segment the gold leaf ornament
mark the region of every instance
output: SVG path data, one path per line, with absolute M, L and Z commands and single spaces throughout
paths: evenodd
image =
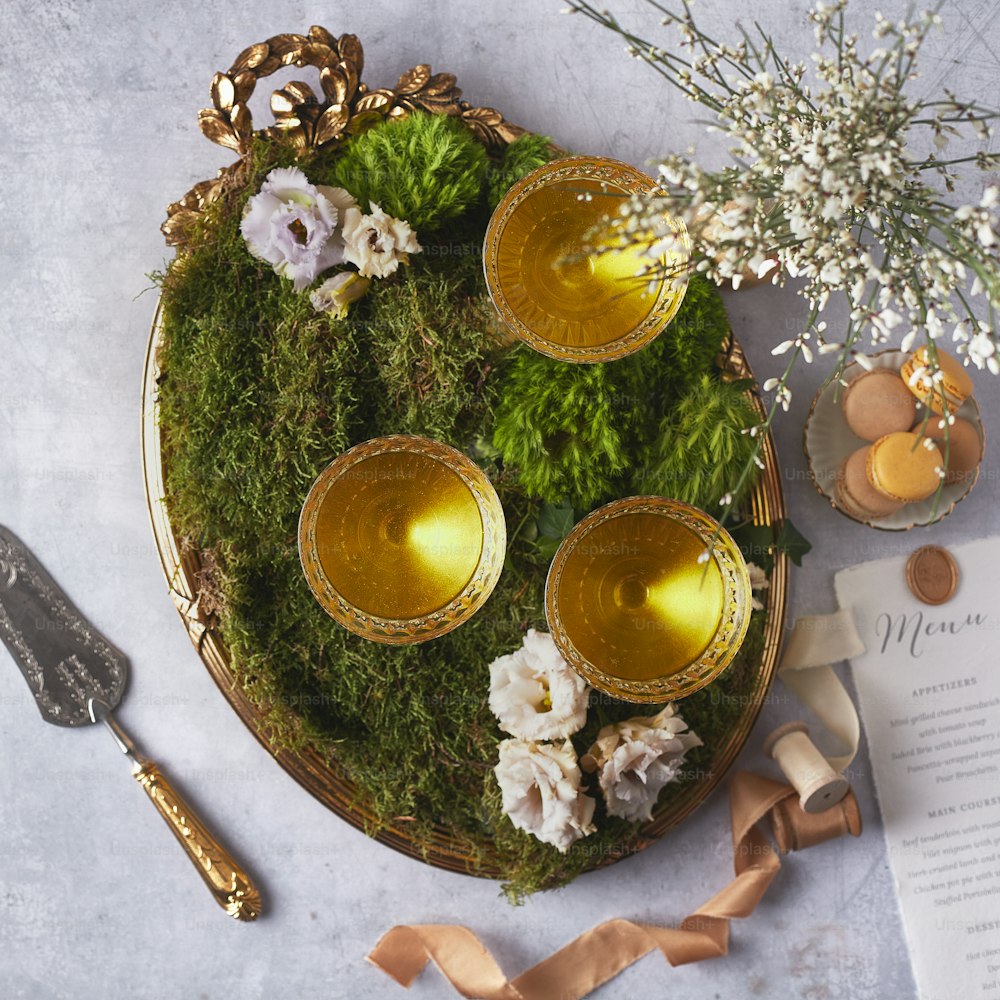
M 203 109 L 199 114 L 199 127 L 203 134 L 212 141 L 238 152 L 240 151 L 240 144 L 227 117 L 219 111 L 212 109 Z
M 236 92 L 232 81 L 226 74 L 217 73 L 213 79 L 210 91 L 212 103 L 217 109 L 228 110 L 236 103 Z
M 266 60 L 269 54 L 269 46 L 267 42 L 261 42 L 253 45 L 242 51 L 233 64 L 233 70 L 247 69 L 252 70 L 257 68 Z
M 355 112 L 360 113 L 372 111 L 383 112 L 387 112 L 394 102 L 395 96 L 392 91 L 380 89 L 368 93 L 361 97 L 355 104 Z
M 332 141 L 341 136 L 350 118 L 350 112 L 346 105 L 342 104 L 333 105 L 323 112 L 317 121 L 315 131 L 315 145 L 320 146 Z
M 397 93 L 401 95 L 407 95 L 415 93 L 425 87 L 431 76 L 430 65 L 421 64 L 402 74 L 396 86 Z
M 303 81 L 293 81 L 272 93 L 269 104 L 275 123 L 258 131 L 264 135 L 281 135 L 300 151 L 339 143 L 388 118 L 401 118 L 416 110 L 461 117 L 480 141 L 490 149 L 501 149 L 524 131 L 490 108 L 474 108 L 462 99 L 453 73 L 432 74 L 430 65 L 420 64 L 401 74 L 395 88 L 370 89 L 360 80 L 364 67 L 364 48 L 356 35 L 346 33 L 338 37 L 320 25 L 312 25 L 307 34 L 285 33 L 243 48 L 228 71 L 214 74 L 210 89 L 212 107 L 199 111 L 199 128 L 212 141 L 245 156 L 255 133 L 248 104 L 259 81 L 286 66 L 314 66 L 320 73 L 321 95 Z M 162 228 L 169 244 L 182 246 L 206 200 L 210 188 L 200 189 L 197 184 L 182 200 L 167 207 L 168 218 Z M 211 201 L 233 186 L 242 160 L 225 169 L 227 183 L 211 181 Z
M 346 74 L 337 67 L 328 66 L 321 69 L 320 80 L 323 91 L 327 99 L 334 104 L 343 104 L 351 95 Z
M 432 76 L 422 90 L 422 94 L 426 96 L 443 96 L 455 94 L 456 98 L 461 93 L 456 87 L 456 78 L 453 74 L 447 73 L 442 73 Z
M 322 26 L 314 25 L 309 28 L 308 33 L 309 38 L 332 49 L 337 48 L 337 38 Z

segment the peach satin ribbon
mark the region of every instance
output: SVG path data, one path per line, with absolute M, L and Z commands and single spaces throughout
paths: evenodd
M 809 817 L 799 809 L 794 788 L 748 772 L 737 772 L 731 781 L 730 792 L 735 878 L 676 928 L 649 926 L 618 918 L 596 926 L 511 981 L 475 935 L 465 927 L 454 925 L 399 925 L 385 933 L 367 959 L 407 988 L 432 960 L 461 997 L 478 1000 L 579 1000 L 650 952 L 659 950 L 671 967 L 724 955 L 728 952 L 729 920 L 750 915 L 780 869 L 780 858 L 756 824 L 770 812 L 780 850 L 801 849 L 847 833 L 860 835 L 860 821 L 853 793 L 834 808 Z

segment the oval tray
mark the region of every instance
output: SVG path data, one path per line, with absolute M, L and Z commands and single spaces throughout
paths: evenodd
M 159 377 L 160 311 L 157 307 L 148 342 L 142 391 L 142 455 L 145 490 L 155 543 L 172 598 L 198 654 L 229 703 L 258 740 L 294 779 L 336 814 L 363 831 L 377 826 L 377 821 L 357 796 L 356 788 L 335 762 L 310 749 L 293 753 L 275 748 L 261 731 L 262 712 L 251 703 L 234 679 L 227 650 L 211 618 L 200 611 L 197 579 L 202 565 L 197 552 L 184 552 L 172 528 L 166 505 L 158 416 L 157 388 Z M 597 859 L 592 867 L 601 867 L 648 846 L 694 811 L 720 782 L 748 738 L 776 672 L 785 620 L 789 566 L 787 556 L 779 551 L 764 599 L 766 619 L 764 649 L 745 705 L 726 742 L 718 747 L 703 777 L 654 812 L 653 820 L 643 825 L 626 851 Z M 404 825 L 383 825 L 374 836 L 378 841 L 411 857 L 445 869 L 490 878 L 502 878 L 501 870 L 489 861 L 475 863 L 444 829 L 436 830 L 427 852 L 414 846 Z M 769 433 L 761 448 L 765 467 L 750 498 L 753 522 L 767 526 L 785 518 L 785 507 L 774 441 Z M 731 335 L 721 365 L 724 371 L 739 379 L 754 377 L 736 339 Z M 757 394 L 750 394 L 757 409 L 763 413 Z
M 359 80 L 365 62 L 360 40 L 350 33 L 336 37 L 321 26 L 312 26 L 307 35 L 283 34 L 244 49 L 227 73 L 216 74 L 211 87 L 213 106 L 199 113 L 199 126 L 208 139 L 243 155 L 250 147 L 255 128 L 247 103 L 258 81 L 285 67 L 310 65 L 320 70 L 324 94 L 316 95 L 305 84 L 292 83 L 274 95 L 275 129 L 301 147 L 337 141 L 350 131 L 355 118 L 390 117 L 416 110 L 458 117 L 488 149 L 499 150 L 526 132 L 495 109 L 475 106 L 462 99 L 453 74 L 432 74 L 429 66 L 422 64 L 402 74 L 394 89 L 371 90 Z M 262 712 L 247 699 L 231 672 L 229 656 L 213 618 L 200 607 L 198 586 L 201 564 L 198 552 L 183 551 L 170 523 L 166 503 L 158 417 L 160 310 L 156 309 L 146 355 L 142 395 L 142 454 L 146 495 L 156 545 L 172 599 L 205 666 L 241 719 L 284 769 L 321 802 L 360 830 L 377 828 L 376 839 L 409 856 L 449 870 L 494 878 L 504 876 L 494 860 L 474 860 L 443 828 L 436 830 L 429 846 L 417 849 L 404 825 L 379 825 L 336 762 L 311 749 L 293 753 L 275 748 L 261 732 Z M 787 556 L 777 552 L 769 589 L 763 592 L 766 618 L 763 651 L 747 695 L 741 695 L 741 714 L 701 777 L 661 806 L 619 853 L 595 858 L 592 868 L 602 866 L 650 845 L 694 810 L 720 782 L 749 735 L 774 677 L 784 628 L 789 567 Z M 199 183 L 169 209 L 163 229 L 169 245 L 183 244 L 185 231 L 201 210 L 238 178 L 241 160 L 237 160 L 212 180 Z M 754 523 L 768 526 L 786 517 L 774 439 L 768 433 L 761 452 L 765 467 L 749 501 Z M 719 364 L 733 378 L 753 379 L 737 340 L 731 336 Z M 763 417 L 763 409 L 755 393 L 748 394 Z

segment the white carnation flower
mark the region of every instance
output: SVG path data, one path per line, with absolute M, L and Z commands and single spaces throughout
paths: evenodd
M 515 827 L 526 832 L 565 853 L 575 841 L 594 832 L 593 817 L 596 800 L 580 793 L 581 773 L 571 741 L 566 740 L 561 746 L 509 739 L 499 745 L 499 761 L 494 770 L 502 795 L 502 808 Z
M 412 229 L 407 222 L 391 217 L 381 210 L 380 206 L 372 202 L 370 214 L 365 215 L 356 207 L 347 208 L 343 216 L 343 238 L 345 242 L 345 260 L 356 265 L 361 275 L 365 277 L 385 277 L 395 272 L 401 262 L 406 263 L 411 253 L 420 253 L 421 248 Z
M 702 745 L 702 741 L 693 733 L 687 731 L 687 725 L 675 711 L 672 704 L 668 704 L 654 717 L 638 717 L 602 728 L 588 755 L 594 760 L 609 814 L 634 822 L 650 820 L 658 796 L 663 787 L 677 777 L 688 749 Z
M 563 739 L 577 732 L 587 721 L 588 689 L 586 683 L 562 658 L 550 634 L 531 629 L 527 632 L 522 645 L 515 653 L 501 656 L 490 664 L 490 683 L 489 706 L 503 730 L 520 739 L 529 740 Z

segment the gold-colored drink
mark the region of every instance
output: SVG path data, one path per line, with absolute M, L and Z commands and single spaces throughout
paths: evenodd
M 625 196 L 651 191 L 654 182 L 645 174 L 624 163 L 603 158 L 573 157 L 548 163 L 514 185 L 493 213 L 484 242 L 484 267 L 490 296 L 499 314 L 514 334 L 538 351 L 561 360 L 579 362 L 609 361 L 636 351 L 656 337 L 677 313 L 687 285 L 681 280 L 650 279 L 651 262 L 659 269 L 676 268 L 687 256 L 687 235 L 682 223 L 663 218 L 676 237 L 676 249 L 655 263 L 643 251 L 643 247 L 622 237 L 619 249 L 594 245 L 595 233 L 617 216 Z
M 326 611 L 349 630 L 374 641 L 397 644 L 425 641 L 450 631 L 474 614 L 491 593 L 502 569 L 507 531 L 499 499 L 487 476 L 470 459 L 451 447 L 425 438 L 397 435 L 365 442 L 336 459 L 316 480 L 303 507 L 299 527 L 300 556 L 309 586 Z
M 657 497 L 638 497 L 615 501 L 585 517 L 564 540 L 550 568 L 546 586 L 546 610 L 550 631 L 563 656 L 592 686 L 621 699 L 640 702 L 659 702 L 687 696 L 710 682 L 731 662 L 744 638 L 749 623 L 751 594 L 745 561 L 731 537 L 709 515 L 680 502 Z

